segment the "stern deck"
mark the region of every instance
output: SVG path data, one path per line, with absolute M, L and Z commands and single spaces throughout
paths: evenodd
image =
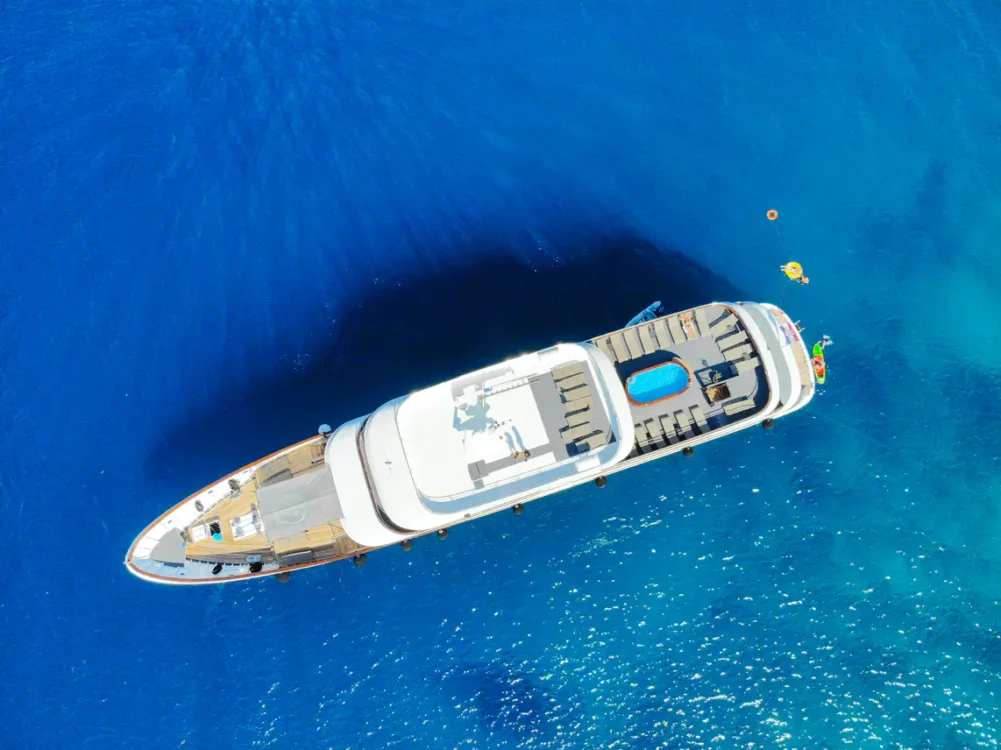
M 656 319 L 591 339 L 611 360 L 623 384 L 634 374 L 671 362 L 684 365 L 692 377 L 688 386 L 676 394 L 648 403 L 629 400 L 634 430 L 634 447 L 627 461 L 648 453 L 681 450 L 685 442 L 755 416 L 767 405 L 769 390 L 759 352 L 740 319 L 729 305 L 715 304 Z

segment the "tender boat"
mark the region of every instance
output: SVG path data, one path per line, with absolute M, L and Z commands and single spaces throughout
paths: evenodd
M 398 543 L 408 550 L 415 538 L 434 533 L 444 537 L 449 527 L 510 508 L 520 512 L 524 503 L 594 480 L 603 486 L 608 475 L 680 452 L 691 455 L 695 446 L 797 411 L 815 395 L 814 372 L 798 327 L 781 309 L 767 303 L 715 303 L 656 318 L 659 307 L 637 324 L 578 343 L 564 343 L 505 361 L 391 401 L 371 413 L 267 456 L 198 491 L 156 519 L 132 544 L 124 561 L 130 573 L 152 582 L 186 585 L 220 583 L 274 575 L 285 581 L 291 571 L 349 558 L 362 565 L 370 551 Z

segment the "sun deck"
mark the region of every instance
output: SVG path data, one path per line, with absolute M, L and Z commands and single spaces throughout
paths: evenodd
M 612 361 L 624 385 L 634 375 L 672 362 L 684 366 L 691 375 L 689 384 L 677 393 L 653 402 L 642 403 L 629 399 L 634 429 L 634 447 L 630 458 L 667 448 L 756 415 L 764 408 L 768 400 L 769 391 L 759 352 L 740 319 L 730 306 L 716 304 L 661 318 L 591 339 Z
M 520 359 L 441 385 L 415 396 L 401 407 L 398 420 L 415 484 L 425 498 L 436 501 L 484 489 L 567 461 L 571 458 L 601 448 L 613 439 L 609 415 L 596 386 L 595 373 L 586 361 L 576 360 L 551 369 Z
M 559 344 L 543 351 L 527 354 L 416 393 L 378 409 L 366 423 L 361 437 L 376 504 L 396 528 L 418 531 L 479 514 L 541 492 L 572 483 L 622 459 L 628 452 L 631 441 L 627 404 L 613 368 L 591 345 Z

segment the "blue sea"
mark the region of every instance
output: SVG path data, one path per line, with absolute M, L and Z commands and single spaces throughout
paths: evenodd
M 6 1 L 0 4 L 0 639 L 0 748 L 37 748 L 922 748 L 947 750 L 999 746 L 1001 721 L 1001 19 L 996 2 L 784 2 L 345 0 Z M 170 505 L 234 468 L 406 392 L 508 356 L 617 327 L 658 298 L 673 310 L 720 298 L 775 301 L 801 321 L 810 342 L 828 333 L 828 380 L 810 406 L 765 431 L 758 429 L 587 486 L 452 530 L 448 538 L 373 553 L 362 570 L 343 562 L 296 573 L 286 586 L 271 580 L 198 588 L 159 587 L 129 576 L 121 562 L 133 537 Z M 789 284 L 777 266 L 795 258 L 813 283 Z

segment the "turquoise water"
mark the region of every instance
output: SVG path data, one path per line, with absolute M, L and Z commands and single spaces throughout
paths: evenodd
M 5 646 L 0 694 L 2 748 L 387 748 L 994 747 L 1001 738 L 1001 431 L 1001 251 L 1001 17 L 994 2 L 675 3 L 669 2 L 406 2 L 10 0 L 0 6 L 0 481 L 0 632 Z M 180 590 L 134 580 L 120 563 L 134 535 L 172 503 L 234 468 L 412 390 L 516 354 L 614 329 L 654 299 L 671 311 L 734 298 L 776 302 L 804 324 L 809 344 L 830 333 L 827 384 L 810 405 L 766 431 L 755 429 L 587 487 L 453 529 L 449 537 L 370 555 L 366 566 L 328 565 L 275 581 Z M 792 258 L 802 263 L 812 284 L 789 284 L 778 268 Z
M 631 398 L 639 403 L 648 403 L 666 398 L 681 392 L 689 385 L 689 375 L 687 369 L 681 365 L 670 361 L 656 367 L 648 368 L 629 377 L 626 382 L 627 391 Z

